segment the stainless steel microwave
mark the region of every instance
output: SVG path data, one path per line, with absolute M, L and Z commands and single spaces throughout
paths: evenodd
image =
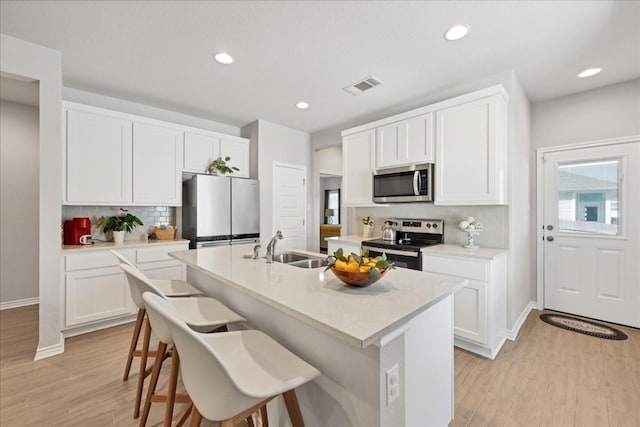
M 419 164 L 393 168 L 377 170 L 373 172 L 373 202 L 378 203 L 396 203 L 419 202 L 429 202 L 433 201 L 433 164 Z

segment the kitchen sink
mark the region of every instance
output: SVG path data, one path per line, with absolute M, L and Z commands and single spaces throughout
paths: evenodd
M 293 262 L 300 261 L 309 260 L 308 256 L 296 253 L 286 252 L 278 254 L 273 256 L 273 261 L 276 262 L 284 263 L 288 264 Z
M 303 268 L 308 269 L 324 267 L 328 265 L 328 260 L 321 258 L 312 258 L 308 259 L 292 262 L 288 264 L 299 268 Z

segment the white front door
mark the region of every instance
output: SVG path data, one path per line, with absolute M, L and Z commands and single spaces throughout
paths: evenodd
M 544 255 L 544 307 L 610 322 L 640 327 L 640 173 L 640 141 L 544 153 L 544 219 L 543 223 Z
M 277 229 L 283 233 L 283 240 L 278 243 L 278 252 L 285 249 L 301 249 L 306 250 L 306 167 L 297 165 L 274 163 L 273 190 L 273 235 Z

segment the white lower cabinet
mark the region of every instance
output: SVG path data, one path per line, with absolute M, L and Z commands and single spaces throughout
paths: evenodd
M 69 252 L 63 255 L 65 275 L 65 335 L 70 336 L 93 331 L 132 320 L 137 309 L 130 295 L 128 280 L 119 266 L 119 261 L 110 251 L 108 247 L 103 250 L 95 249 L 80 253 Z M 152 247 L 124 248 L 117 250 L 133 263 L 151 279 L 186 279 L 186 267 L 181 263 L 168 256 L 168 252 L 188 249 L 188 242 L 166 245 L 151 244 Z
M 129 287 L 126 277 L 119 267 L 111 267 L 107 268 L 97 268 L 66 273 L 66 326 L 74 326 L 105 319 L 135 313 L 135 308 L 130 296 Z
M 468 279 L 468 284 L 454 295 L 454 342 L 456 346 L 494 360 L 505 340 L 506 320 L 506 254 L 501 254 L 491 259 L 487 259 L 446 256 L 423 255 L 423 271 L 445 274 Z

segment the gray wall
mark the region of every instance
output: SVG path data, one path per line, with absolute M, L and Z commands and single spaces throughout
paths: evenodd
M 310 135 L 304 132 L 262 120 L 258 120 L 243 127 L 241 132 L 243 136 L 251 139 L 252 153 L 252 164 L 254 160 L 254 151 L 257 146 L 257 177 L 260 181 L 260 225 L 261 243 L 264 252 L 269 241 L 276 231 L 273 225 L 273 162 L 285 163 L 305 166 L 307 171 L 307 194 L 306 217 L 307 247 L 312 244 L 313 232 L 310 219 L 311 215 L 312 198 L 310 180 L 312 169 L 312 161 Z
M 38 238 L 38 178 L 39 156 L 39 108 L 10 102 L 0 101 L 0 170 L 1 174 L 0 183 L 0 304 L 35 298 L 39 295 L 37 242 Z
M 534 104 L 532 110 L 532 137 L 533 147 L 537 148 L 600 140 L 618 137 L 640 134 L 640 79 L 633 80 Z

